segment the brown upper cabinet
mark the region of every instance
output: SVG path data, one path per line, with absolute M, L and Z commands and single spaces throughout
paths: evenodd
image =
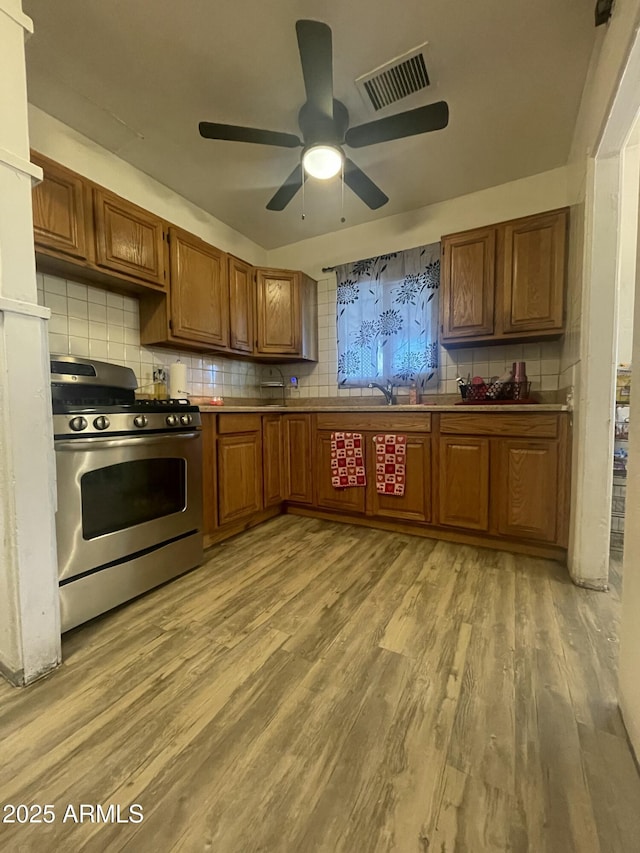
M 292 356 L 302 360 L 317 360 L 318 355 L 316 283 L 303 273 L 294 271 L 256 269 L 256 329 L 257 335 L 256 352 L 263 356 Z
M 93 188 L 96 247 L 96 264 L 101 267 L 131 276 L 164 287 L 166 279 L 164 259 L 164 233 L 162 220 L 152 214 L 121 198 L 100 188 Z
M 466 232 L 442 237 L 441 342 L 446 345 L 481 343 L 503 343 L 510 340 L 533 340 L 562 334 L 564 327 L 564 303 L 568 209 L 561 209 Z
M 251 354 L 254 350 L 254 305 L 255 299 L 254 276 L 253 268 L 245 262 L 231 255 L 228 258 L 229 306 L 229 345 L 232 350 L 243 353 Z
M 33 189 L 33 208 L 34 242 L 41 249 L 48 250 L 82 260 L 87 260 L 89 243 L 87 216 L 89 205 L 85 185 L 81 177 L 43 156 L 32 153 L 32 161 L 43 169 L 43 181 Z
M 177 228 L 169 228 L 171 283 L 171 329 L 175 337 L 219 347 L 226 348 L 229 342 L 229 289 L 227 275 L 227 259 L 225 254 L 196 237 Z

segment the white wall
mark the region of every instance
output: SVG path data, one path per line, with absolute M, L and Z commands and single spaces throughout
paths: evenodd
M 295 243 L 269 251 L 267 255 L 269 266 L 303 270 L 317 280 L 325 276 L 322 268 L 395 251 L 402 250 L 439 241 L 443 235 L 565 206 L 568 202 L 567 174 L 564 168 L 554 170 L 414 210 Z
M 265 266 L 267 252 L 260 246 L 168 188 L 61 122 L 29 104 L 29 129 L 32 148 L 162 218 L 199 236 L 204 240 L 255 265 Z
M 0 575 L 0 669 L 15 684 L 29 683 L 58 664 L 60 657 L 60 641 L 54 513 L 55 509 L 55 484 L 46 333 L 47 310 L 37 306 L 31 206 L 32 179 L 42 173 L 30 164 L 24 50 L 25 34 L 33 29 L 18 0 L 0 0 Z

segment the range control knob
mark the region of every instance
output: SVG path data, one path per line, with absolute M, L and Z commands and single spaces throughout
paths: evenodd
M 168 426 L 176 426 L 178 423 L 178 419 L 176 415 L 172 414 L 171 414 L 166 417 L 166 422 Z
M 191 425 L 192 421 L 192 416 L 189 414 L 184 414 L 180 416 L 180 423 L 185 426 Z
M 93 424 L 96 429 L 101 431 L 106 429 L 110 426 L 110 422 L 108 418 L 104 416 L 99 416 L 94 419 Z
M 76 431 L 81 431 L 87 428 L 87 421 L 84 417 L 80 416 L 76 416 L 71 419 L 69 423 L 71 430 Z
M 133 422 L 136 427 L 141 428 L 145 427 L 149 421 L 145 415 L 135 415 Z

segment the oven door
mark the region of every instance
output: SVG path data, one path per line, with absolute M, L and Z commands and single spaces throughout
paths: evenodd
M 62 580 L 113 564 L 202 530 L 202 462 L 201 433 L 191 432 L 117 438 L 101 437 L 55 441 L 58 502 L 56 518 L 59 576 Z

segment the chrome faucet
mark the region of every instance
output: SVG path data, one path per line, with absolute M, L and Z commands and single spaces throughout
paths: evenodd
M 375 388 L 379 390 L 384 394 L 386 401 L 386 405 L 394 405 L 394 400 L 393 391 L 394 385 L 388 380 L 385 387 L 377 383 L 371 382 L 368 384 L 368 388 Z

